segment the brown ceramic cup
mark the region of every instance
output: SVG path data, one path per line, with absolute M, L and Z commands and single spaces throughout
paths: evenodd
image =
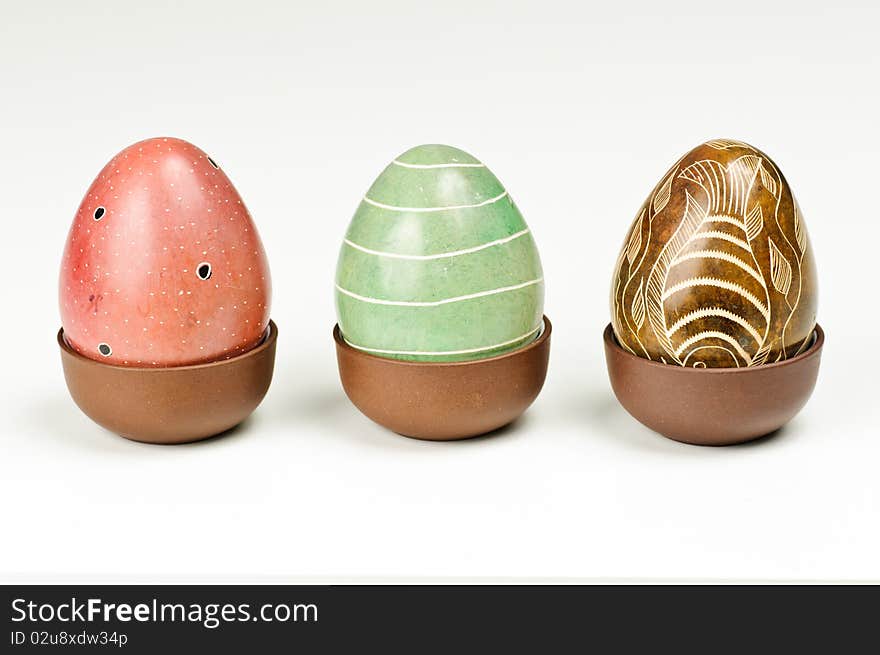
M 636 356 L 624 350 L 617 342 L 610 324 L 604 330 L 604 345 L 609 376 L 614 393 L 625 409 L 642 424 L 673 440 L 700 445 L 727 445 L 748 441 L 768 434 L 780 428 L 796 415 L 809 399 L 816 382 L 825 332 L 816 324 L 813 345 L 800 355 L 775 363 L 746 368 L 692 368 L 664 364 Z
M 490 358 L 460 362 L 418 362 L 379 357 L 354 348 L 343 339 L 338 324 L 333 330 L 340 376 L 344 390 L 355 406 L 373 421 L 401 435 L 428 440 L 455 440 L 481 435 L 507 425 L 521 415 L 537 397 L 545 381 L 550 348 L 551 324 L 545 315 L 543 332 L 534 341 L 514 351 Z
M 266 335 L 260 344 L 247 352 L 230 359 L 194 365 L 163 368 L 147 368 L 110 365 L 82 356 L 68 345 L 61 329 L 57 338 L 60 348 L 66 383 L 73 399 L 84 413 L 101 426 L 131 440 L 161 444 L 170 444 L 191 442 L 217 435 L 239 424 L 253 412 L 263 399 L 272 381 L 278 328 L 271 320 Z

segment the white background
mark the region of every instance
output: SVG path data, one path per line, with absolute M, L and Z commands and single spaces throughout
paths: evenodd
M 448 0 L 430 7 L 411 2 L 0 2 L 0 186 L 3 374 L 0 383 L 0 581 L 18 581 L 644 580 L 880 580 L 880 445 L 877 404 L 880 143 L 876 3 L 818 2 L 513 3 Z M 139 139 L 164 135 L 187 138 L 222 164 L 248 204 L 268 250 L 275 287 L 273 316 L 280 329 L 275 381 L 259 411 L 235 434 L 199 444 L 168 448 L 131 443 L 101 429 L 80 413 L 66 392 L 57 349 L 57 274 L 68 226 L 90 181 L 113 154 Z M 667 441 L 639 425 L 616 403 L 607 381 L 600 334 L 608 321 L 608 286 L 618 248 L 639 205 L 670 164 L 697 143 L 717 136 L 745 140 L 770 153 L 787 177 L 804 211 L 817 258 L 821 287 L 819 318 L 828 336 L 818 385 L 809 406 L 776 437 L 738 447 L 707 449 Z M 555 325 L 549 377 L 542 395 L 521 422 L 493 437 L 443 445 L 405 439 L 372 424 L 349 403 L 339 385 L 332 342 L 334 269 L 341 238 L 363 192 L 392 157 L 424 141 L 456 144 L 486 162 L 512 193 L 533 231 L 544 260 L 548 313 Z

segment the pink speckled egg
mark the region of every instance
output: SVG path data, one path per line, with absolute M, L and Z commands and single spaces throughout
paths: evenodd
M 153 138 L 132 145 L 115 156 L 97 176 L 78 209 L 66 243 L 61 270 L 59 296 L 64 335 L 71 347 L 86 357 L 113 364 L 143 367 L 180 366 L 230 358 L 251 349 L 262 340 L 269 322 L 271 284 L 265 251 L 250 215 L 236 189 L 214 159 L 190 143 L 174 138 Z

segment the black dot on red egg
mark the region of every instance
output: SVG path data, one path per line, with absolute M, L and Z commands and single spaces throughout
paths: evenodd
M 207 159 L 210 164 L 216 169 L 219 169 L 219 165 L 209 156 L 208 155 Z
M 196 272 L 198 277 L 202 280 L 207 280 L 211 277 L 212 273 L 212 267 L 210 263 L 206 262 L 203 262 L 198 265 Z
M 105 215 L 106 211 L 104 207 L 100 206 L 95 209 L 93 216 L 95 221 L 101 220 L 101 218 Z
M 112 348 L 106 343 L 100 343 L 98 346 L 98 350 L 101 355 L 105 357 L 112 355 Z

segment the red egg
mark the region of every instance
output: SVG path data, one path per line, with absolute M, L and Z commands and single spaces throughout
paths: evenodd
M 67 240 L 61 269 L 59 295 L 64 335 L 71 346 L 85 356 L 111 364 L 148 367 L 177 366 L 230 358 L 259 344 L 268 326 L 271 290 L 270 273 L 263 245 L 248 211 L 232 183 L 211 157 L 190 143 L 175 138 L 154 138 L 137 143 L 119 153 L 107 164 L 90 187 L 77 212 Z

